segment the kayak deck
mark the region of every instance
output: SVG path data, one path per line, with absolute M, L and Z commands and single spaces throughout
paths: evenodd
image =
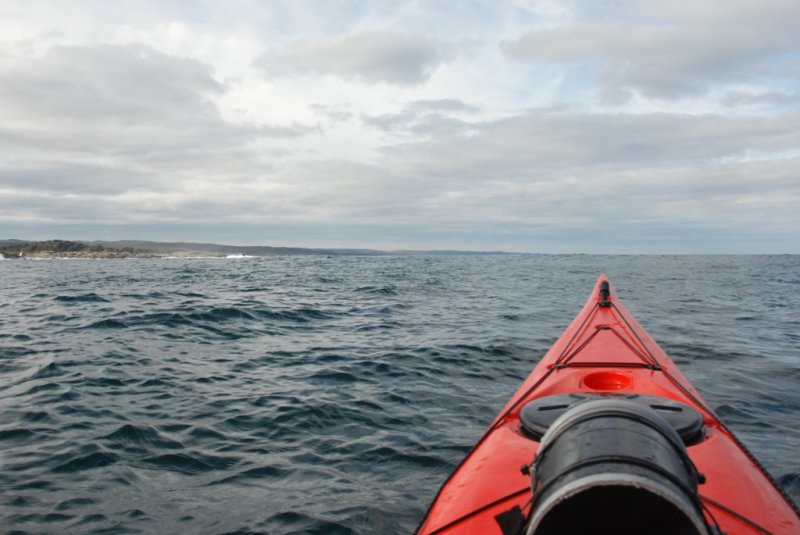
M 611 289 L 605 277 L 600 276 L 585 306 L 495 418 L 487 431 L 441 488 L 418 529 L 417 534 L 503 534 L 496 517 L 517 506 L 528 515 L 532 498 L 530 475 L 520 468 L 530 465 L 539 450 L 540 443 L 526 435 L 520 428 L 520 411 L 533 400 L 560 394 L 634 394 L 666 398 L 692 407 L 702 416 L 704 431 L 700 441 L 687 447 L 688 455 L 706 481 L 699 486 L 699 496 L 709 522 L 716 522 L 726 535 L 773 534 L 800 534 L 800 518 L 796 509 L 758 462 L 722 423 L 700 394 L 663 351 L 630 314 Z

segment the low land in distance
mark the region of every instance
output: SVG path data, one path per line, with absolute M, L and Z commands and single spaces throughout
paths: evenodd
M 236 246 L 205 243 L 136 241 L 132 240 L 114 241 L 95 241 L 85 242 L 61 240 L 29 241 L 14 239 L 0 240 L 0 253 L 6 259 L 35 258 L 78 258 L 101 259 L 125 258 L 203 257 L 254 256 L 289 255 L 332 255 L 336 256 L 357 255 L 426 254 L 432 255 L 487 254 L 511 254 L 497 251 L 493 252 L 452 251 L 448 250 L 420 251 L 384 251 L 372 249 L 326 249 L 260 246 Z

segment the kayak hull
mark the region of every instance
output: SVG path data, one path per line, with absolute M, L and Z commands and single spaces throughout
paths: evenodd
M 441 488 L 418 529 L 417 534 L 504 534 L 497 517 L 517 507 L 529 515 L 532 498 L 531 477 L 521 467 L 529 467 L 539 451 L 540 443 L 521 430 L 520 413 L 528 403 L 549 396 L 567 394 L 656 396 L 684 404 L 696 410 L 703 419 L 702 439 L 686 448 L 689 457 L 704 478 L 697 492 L 709 523 L 717 523 L 726 535 L 773 534 L 800 535 L 800 517 L 795 507 L 756 460 L 721 421 L 702 396 L 622 304 L 605 277 L 601 276 L 582 310 L 529 375 L 492 422 L 487 431 Z

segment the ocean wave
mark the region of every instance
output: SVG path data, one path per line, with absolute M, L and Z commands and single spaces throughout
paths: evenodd
M 174 449 L 182 449 L 185 445 L 178 441 L 166 437 L 150 426 L 136 426 L 132 424 L 126 424 L 111 433 L 100 438 L 104 442 L 108 443 L 108 447 L 113 449 L 120 448 L 132 448 L 130 447 L 143 448 Z
M 396 286 L 392 285 L 387 285 L 383 286 L 364 286 L 360 287 L 355 290 L 356 292 L 375 295 L 390 296 L 394 296 L 398 295 L 398 290 Z
M 195 452 L 185 452 L 181 453 L 173 453 L 150 456 L 144 458 L 139 461 L 148 465 L 151 465 L 161 470 L 165 470 L 177 472 L 190 475 L 194 475 L 215 470 L 225 470 L 237 465 L 241 460 L 237 457 L 229 457 L 217 456 Z
M 91 452 L 70 456 L 65 461 L 58 464 L 51 470 L 56 473 L 64 472 L 69 473 L 82 471 L 105 467 L 115 463 L 119 460 L 119 456 L 111 452 L 105 451 L 91 451 Z
M 83 327 L 83 329 L 123 329 L 129 326 L 125 322 L 114 319 L 107 318 L 102 320 L 96 321 Z
M 95 303 L 99 302 L 108 303 L 109 300 L 93 292 L 80 295 L 59 295 L 52 298 L 56 301 L 67 303 Z

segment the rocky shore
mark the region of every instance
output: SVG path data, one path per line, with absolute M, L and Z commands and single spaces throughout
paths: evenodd
M 173 257 L 212 256 L 225 256 L 224 254 L 214 253 L 206 253 L 194 251 L 175 251 L 138 249 L 129 247 L 121 248 L 110 248 L 93 245 L 87 245 L 83 243 L 59 240 L 53 240 L 42 242 L 22 242 L 0 248 L 0 254 L 7 260 L 33 258 L 94 259 L 158 258 Z
M 135 252 L 123 251 L 75 251 L 71 252 L 37 252 L 8 257 L 6 254 L 5 259 L 49 258 L 87 259 L 111 259 L 134 258 L 155 258 L 169 256 L 161 253 L 133 251 Z

